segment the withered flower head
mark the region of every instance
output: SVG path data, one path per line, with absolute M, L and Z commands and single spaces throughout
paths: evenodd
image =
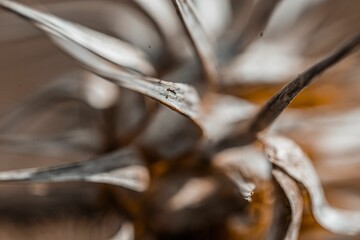
M 0 239 L 110 239 L 114 240 L 153 239 L 358 239 L 360 235 L 360 212 L 357 187 L 359 160 L 359 84 L 356 78 L 359 74 L 360 17 L 356 10 L 360 7 L 359 1 L 319 0 L 256 0 L 125 0 L 91 1 L 75 0 L 28 1 L 0 0 L 0 65 L 0 74 L 3 91 L 0 120 Z

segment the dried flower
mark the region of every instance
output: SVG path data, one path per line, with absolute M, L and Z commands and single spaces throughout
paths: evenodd
M 346 26 L 358 16 L 355 10 L 359 4 L 354 0 L 349 4 L 334 0 L 318 1 L 240 0 L 199 0 L 55 1 L 34 6 L 27 2 L 0 0 L 1 13 L 0 50 L 4 52 L 4 85 L 19 80 L 30 87 L 38 76 L 42 80 L 28 98 L 17 103 L 0 116 L 0 153 L 5 160 L 0 169 L 1 192 L 9 192 L 0 198 L 0 239 L 25 239 L 31 234 L 36 239 L 260 239 L 313 239 L 330 236 L 314 228 L 313 222 L 335 235 L 356 239 L 360 233 L 360 211 L 351 206 L 347 210 L 327 201 L 323 188 L 343 181 L 360 176 L 356 172 L 348 170 L 348 166 L 357 166 L 360 161 L 340 163 L 343 159 L 357 158 L 358 141 L 348 137 L 356 132 L 356 127 L 342 135 L 346 140 L 335 145 L 329 140 L 339 136 L 337 129 L 346 128 L 347 119 L 357 119 L 358 97 L 345 96 L 347 91 L 355 94 L 358 85 L 354 78 L 358 70 L 358 50 L 360 43 L 360 31 Z M 317 81 L 296 106 L 302 106 L 282 114 L 299 94 L 315 80 Z M 343 176 L 335 177 L 328 162 L 319 163 L 324 156 L 333 158 Z M 25 230 L 13 231 L 16 224 L 25 225 Z M 341 22 L 332 21 L 340 13 Z M 331 120 L 338 121 L 338 126 L 331 125 Z M 294 138 L 303 148 L 289 139 Z M 296 76 L 301 69 L 307 70 Z

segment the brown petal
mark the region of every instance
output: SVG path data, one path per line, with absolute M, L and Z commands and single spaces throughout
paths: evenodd
M 360 43 L 360 34 L 358 34 L 349 42 L 340 48 L 332 54 L 318 63 L 314 65 L 301 74 L 296 78 L 290 82 L 277 93 L 269 100 L 255 117 L 250 125 L 250 132 L 255 134 L 263 130 L 273 123 L 276 119 L 282 112 L 298 94 L 314 80 L 314 78 L 341 60 L 346 57 L 356 49 Z

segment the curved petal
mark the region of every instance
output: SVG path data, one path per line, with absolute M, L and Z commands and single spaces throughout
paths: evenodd
M 280 170 L 275 169 L 271 171 L 276 183 L 277 195 L 277 200 L 275 204 L 273 225 L 272 225 L 269 239 L 274 239 L 297 240 L 301 224 L 303 209 L 303 199 L 299 187 L 295 181 Z M 289 215 L 291 216 L 289 219 Z
M 284 137 L 276 136 L 270 136 L 266 135 L 261 137 L 261 141 L 265 144 L 265 151 L 268 158 L 273 164 L 281 169 L 294 179 L 303 185 L 310 196 L 312 213 L 316 221 L 323 227 L 332 232 L 345 235 L 353 235 L 360 234 L 360 211 L 338 209 L 330 206 L 326 200 L 321 183 L 314 168 L 309 159 L 301 149 L 301 148 L 292 141 Z

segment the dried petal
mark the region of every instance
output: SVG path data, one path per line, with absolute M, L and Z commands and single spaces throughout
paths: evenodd
M 199 204 L 203 201 L 209 198 L 216 193 L 217 184 L 214 180 L 210 178 L 193 178 L 187 182 L 169 199 L 166 204 L 170 211 L 178 211 L 186 208 L 190 208 L 195 206 Z
M 133 240 L 135 239 L 135 235 L 134 228 L 133 224 L 129 222 L 124 222 L 126 223 L 123 223 L 118 233 L 110 239 L 108 240 Z
M 277 136 L 270 136 L 266 135 L 261 137 L 261 141 L 265 144 L 265 151 L 268 158 L 273 164 L 281 169 L 304 186 L 310 197 L 311 203 L 311 210 L 316 221 L 323 227 L 332 232 L 345 235 L 353 235 L 360 234 L 360 211 L 354 211 L 332 208 L 326 201 L 321 183 L 314 168 L 309 159 L 301 149 L 301 148 L 292 141 L 283 137 Z
M 265 181 L 270 180 L 271 176 L 271 166 L 265 157 L 262 151 L 253 145 L 248 145 L 250 146 L 246 146 L 235 148 L 233 148 L 223 151 L 215 156 L 214 157 L 213 164 L 217 167 L 230 171 L 238 170 L 243 177 L 248 180 L 255 181 Z
M 169 82 L 153 78 L 127 74 L 100 58 L 94 55 L 91 55 L 87 52 L 73 44 L 72 42 L 52 36 L 53 40 L 60 44 L 64 49 L 68 49 L 70 51 L 77 49 L 76 53 L 73 57 L 85 64 L 96 74 L 107 79 L 120 86 L 143 94 L 157 100 L 167 106 L 188 117 L 198 124 L 197 119 L 199 100 L 196 90 L 190 86 L 185 84 Z
M 269 21 L 269 20 L 277 6 L 281 0 L 261 0 L 256 2 L 256 4 L 245 27 L 241 34 L 235 38 L 234 42 L 231 47 L 235 48 L 236 52 L 242 52 L 257 38 L 261 35 Z
M 154 74 L 154 70 L 150 63 L 146 59 L 145 55 L 140 50 L 135 48 L 135 47 L 120 40 L 80 25 L 72 23 L 49 14 L 45 13 L 39 11 L 16 2 L 7 0 L 0 1 L 0 5 L 9 10 L 31 21 L 34 25 L 50 35 L 55 35 L 69 40 L 90 51 L 95 54 L 104 58 L 111 62 L 131 71 L 138 71 L 143 74 L 152 75 Z
M 219 150 L 236 146 L 248 144 L 256 140 L 256 135 L 263 130 L 270 126 L 300 92 L 314 80 L 314 78 L 347 56 L 355 50 L 360 43 L 360 34 L 358 34 L 349 42 L 328 57 L 311 67 L 284 87 L 268 101 L 255 117 L 248 122 L 245 126 L 241 125 L 237 131 L 235 131 L 221 141 L 216 148 Z
M 280 170 L 275 169 L 271 171 L 277 185 L 278 183 L 277 190 L 278 193 L 277 198 L 275 205 L 274 214 L 275 214 L 270 234 L 269 239 L 274 239 L 297 240 L 298 238 L 299 232 L 301 224 L 303 209 L 303 201 L 301 193 L 299 187 L 295 181 Z
M 212 41 L 209 39 L 208 35 L 203 28 L 199 19 L 198 13 L 192 1 L 190 0 L 172 0 L 178 12 L 178 14 L 188 35 L 190 39 L 194 49 L 201 63 L 205 73 L 207 79 L 210 83 L 219 82 L 219 77 L 218 66 Z
M 212 164 L 216 167 L 224 171 L 227 176 L 233 181 L 238 188 L 243 197 L 247 200 L 251 200 L 251 197 L 254 193 L 255 188 L 257 184 L 261 184 L 265 181 L 270 179 L 271 174 L 270 168 L 271 166 L 265 158 L 263 153 L 259 149 L 255 147 L 250 145 L 248 146 L 233 148 L 220 152 L 219 154 L 215 155 Z
M 41 12 L 11 1 L 5 0 L 1 0 L 0 4 L 4 7 L 8 8 L 20 15 L 35 21 L 35 25 L 49 34 L 49 37 L 62 49 L 88 68 L 92 72 L 121 86 L 143 94 L 155 99 L 175 110 L 196 121 L 199 101 L 197 93 L 192 87 L 185 84 L 168 82 L 148 77 L 145 77 L 124 71 L 125 69 L 138 70 L 137 67 L 143 67 L 136 62 L 140 59 L 138 51 L 131 48 L 124 50 L 127 56 L 120 60 L 114 57 L 114 48 L 109 49 L 106 45 L 115 46 L 115 52 L 121 53 L 125 45 L 118 44 L 117 39 L 111 38 L 103 34 L 75 24 L 64 21 L 59 18 Z M 133 62 L 137 64 L 135 68 L 126 64 Z
M 199 0 L 193 0 L 194 3 L 199 14 L 199 19 L 201 23 L 207 23 L 202 25 L 205 31 L 209 33 L 216 39 L 222 36 L 227 29 L 229 24 L 231 20 L 233 8 L 233 4 L 231 0 L 209 0 L 205 1 Z
M 140 8 L 144 9 L 147 13 L 147 14 L 153 22 L 155 26 L 159 29 L 159 34 L 165 39 L 164 43 L 168 45 L 167 47 L 171 48 L 170 50 L 176 51 L 175 54 L 182 54 L 175 50 L 178 50 L 180 38 L 177 38 L 179 29 L 180 29 L 180 25 L 176 20 L 175 12 L 170 1 L 156 0 L 151 1 L 143 0 L 133 0 L 133 2 L 137 4 Z M 166 19 L 166 21 L 163 20 Z
M 267 24 L 274 11 L 278 5 L 281 0 L 259 0 L 256 4 L 251 15 L 248 23 L 241 35 L 240 34 L 238 45 L 238 51 L 242 52 L 252 41 L 262 34 L 262 31 L 264 31 Z
M 351 53 L 357 48 L 360 43 L 360 34 L 358 34 L 349 42 L 332 54 L 318 63 L 314 65 L 301 74 L 295 79 L 293 80 L 284 87 L 268 101 L 265 105 L 255 117 L 250 125 L 249 129 L 252 134 L 255 134 L 263 130 L 269 126 L 282 112 L 299 93 L 314 80 L 314 78 L 347 56 Z
M 250 118 L 250 116 L 254 114 L 256 109 L 255 105 L 254 105 L 247 101 L 230 96 L 223 95 L 217 94 L 208 94 L 206 100 L 206 104 L 203 108 L 201 119 L 202 124 L 204 128 L 205 135 L 208 140 L 215 142 L 220 140 L 233 131 L 236 126 L 239 122 L 244 121 Z
M 80 181 L 100 183 L 104 183 L 123 187 L 137 191 L 142 191 L 146 190 L 149 183 L 149 174 L 146 168 L 143 166 L 142 161 L 138 153 L 132 149 L 122 149 L 111 154 L 87 161 L 42 169 L 39 168 L 16 170 L 0 172 L 0 182 L 59 182 Z

